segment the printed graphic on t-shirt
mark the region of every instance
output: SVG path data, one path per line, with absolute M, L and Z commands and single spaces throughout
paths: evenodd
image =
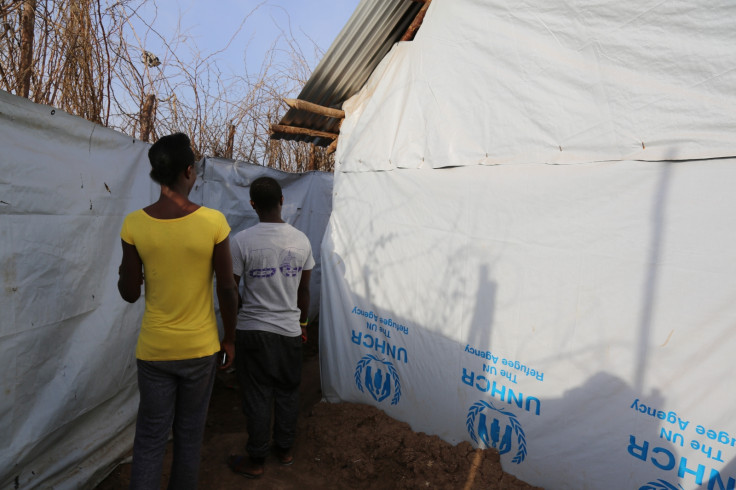
M 302 270 L 302 266 L 298 265 L 303 263 L 303 255 L 302 251 L 294 249 L 287 249 L 282 252 L 282 256 L 279 262 L 279 271 L 286 277 L 296 277 Z
M 274 251 L 270 249 L 260 249 L 251 252 L 250 262 L 251 266 L 248 272 L 248 275 L 253 278 L 268 278 L 274 276 L 276 272 L 276 255 Z
M 304 251 L 300 249 L 283 249 L 277 261 L 276 251 L 269 249 L 252 250 L 249 262 L 251 266 L 247 274 L 252 278 L 269 278 L 275 276 L 277 269 L 284 277 L 297 277 L 303 268 L 304 258 Z

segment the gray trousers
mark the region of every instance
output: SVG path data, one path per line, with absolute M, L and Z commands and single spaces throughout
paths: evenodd
M 137 360 L 140 400 L 134 441 L 132 471 L 130 483 L 130 489 L 159 489 L 166 445 L 170 431 L 173 427 L 173 459 L 168 489 L 197 489 L 201 447 L 208 407 L 216 373 L 216 354 L 202 358 L 171 361 L 149 361 Z
M 262 462 L 268 453 L 271 436 L 271 414 L 273 409 L 273 443 L 277 448 L 286 449 L 291 448 L 295 439 L 299 405 L 299 387 L 302 369 L 302 345 L 300 336 L 288 337 L 269 332 L 236 330 L 236 354 L 235 358 L 236 372 L 243 394 L 243 411 L 246 417 L 248 436 L 246 450 L 250 458 L 257 462 Z

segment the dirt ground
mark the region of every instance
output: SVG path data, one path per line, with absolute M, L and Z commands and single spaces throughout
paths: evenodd
M 453 446 L 434 436 L 413 432 L 406 423 L 394 420 L 378 409 L 367 405 L 347 403 L 332 404 L 321 401 L 316 331 L 310 331 L 310 339 L 305 349 L 303 380 L 301 388 L 300 414 L 293 466 L 280 466 L 274 457 L 267 459 L 264 476 L 253 481 L 231 472 L 225 462 L 229 454 L 243 453 L 247 435 L 244 417 L 240 408 L 239 390 L 234 373 L 218 373 L 209 412 L 202 453 L 199 488 L 204 490 L 215 489 L 225 490 L 247 488 L 256 490 L 275 489 L 285 490 L 344 489 L 494 489 L 517 490 L 535 488 L 501 470 L 498 453 L 492 450 L 474 450 L 468 442 Z M 118 466 L 95 490 L 120 490 L 129 488 L 130 463 Z M 169 443 L 161 489 L 166 488 L 171 454 Z

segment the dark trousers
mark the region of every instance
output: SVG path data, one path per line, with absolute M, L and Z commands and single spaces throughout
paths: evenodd
M 206 418 L 216 370 L 216 354 L 202 358 L 171 361 L 137 361 L 140 398 L 133 452 L 133 459 L 130 489 L 159 489 L 166 445 L 170 431 L 173 427 L 173 459 L 168 489 L 196 489 L 200 462 L 200 454 Z
M 288 337 L 264 331 L 249 331 L 237 330 L 236 335 L 236 352 L 235 361 L 237 377 L 243 392 L 243 411 L 247 420 L 248 440 L 245 450 L 254 461 L 262 461 L 267 455 L 271 438 L 271 414 L 273 409 L 273 443 L 277 448 L 288 449 L 294 444 L 299 407 L 299 385 L 301 380 L 302 362 L 302 346 L 300 336 Z

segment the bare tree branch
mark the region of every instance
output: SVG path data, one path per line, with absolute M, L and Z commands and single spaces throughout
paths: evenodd
M 240 161 L 270 165 L 287 171 L 332 170 L 334 157 L 321 148 L 292 141 L 275 142 L 269 139 L 269 128 L 280 121 L 286 111 L 281 99 L 296 95 L 312 72 L 302 47 L 295 39 L 288 19 L 255 73 L 250 73 L 245 62 L 248 54 L 247 43 L 243 47 L 243 68 L 240 74 L 225 73 L 218 64 L 218 57 L 240 37 L 248 19 L 267 2 L 262 2 L 248 13 L 222 48 L 210 53 L 200 53 L 181 25 L 165 35 L 157 27 L 157 6 L 155 0 L 0 0 L 0 89 L 32 98 L 35 102 L 52 105 L 144 140 L 177 131 L 188 132 L 198 155 L 222 156 Z M 312 42 L 315 53 L 320 49 Z

